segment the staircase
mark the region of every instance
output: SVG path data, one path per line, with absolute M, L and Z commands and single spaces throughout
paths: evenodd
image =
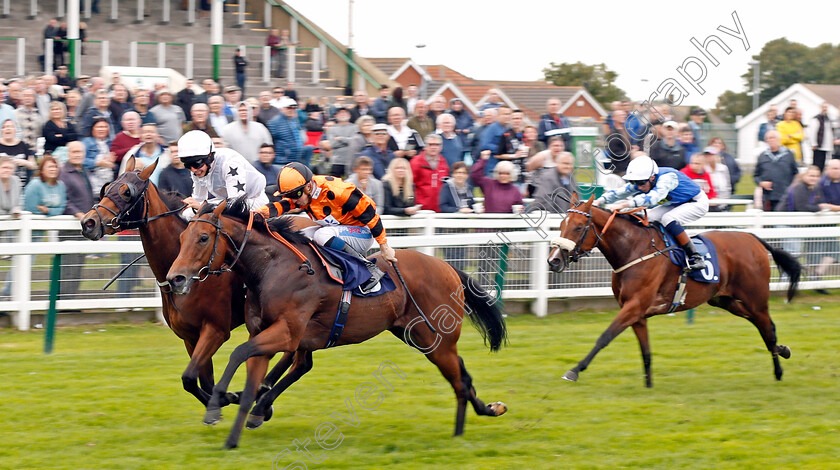
M 110 0 L 99 0 L 100 12 L 86 19 L 81 14 L 80 21 L 87 23 L 87 37 L 88 41 L 109 40 L 109 66 L 130 66 L 130 45 L 132 41 L 146 42 L 193 43 L 193 75 L 197 82 L 212 76 L 213 67 L 210 22 L 196 11 L 194 25 L 187 25 L 187 11 L 179 10 L 180 0 L 171 1 L 169 24 L 160 24 L 163 17 L 163 1 L 145 1 L 145 17 L 143 23 L 137 23 L 137 1 L 118 1 L 118 18 L 116 23 L 110 22 L 111 12 Z M 12 0 L 9 17 L 0 19 L 0 37 L 24 37 L 26 41 L 25 71 L 27 75 L 43 73 L 39 58 L 43 49 L 43 31 L 49 20 L 57 15 L 58 0 L 38 1 L 38 14 L 30 20 L 30 1 Z M 330 79 L 328 70 L 320 70 L 320 83 L 312 84 L 312 50 L 300 48 L 296 53 L 295 77 L 291 78 L 300 97 L 317 96 L 332 96 L 343 94 L 343 89 L 336 80 Z M 243 27 L 238 26 L 238 5 L 228 2 L 223 17 L 224 24 L 223 41 L 224 45 L 264 46 L 268 33 L 261 21 L 246 19 L 254 15 L 248 11 Z M 246 94 L 253 97 L 260 91 L 279 85 L 285 85 L 286 79 L 271 78 L 269 83 L 262 82 L 262 48 L 247 47 L 244 52 L 249 63 L 247 75 Z M 0 78 L 16 76 L 17 46 L 15 41 L 0 40 Z M 102 46 L 98 43 L 86 43 L 81 58 L 81 73 L 85 75 L 98 75 L 102 62 Z M 165 66 L 185 74 L 186 46 L 167 45 L 165 49 Z M 233 60 L 234 47 L 222 47 L 220 62 L 220 80 L 223 85 L 235 84 Z M 141 66 L 158 67 L 158 44 L 137 44 L 137 64 Z

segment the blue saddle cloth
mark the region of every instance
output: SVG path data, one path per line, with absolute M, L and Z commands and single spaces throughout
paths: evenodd
M 689 277 L 693 280 L 704 283 L 720 283 L 720 271 L 718 259 L 715 246 L 711 241 L 701 235 L 697 235 L 691 238 L 697 252 L 702 256 L 706 264 L 706 268 L 696 271 L 690 272 Z M 667 246 L 674 246 L 674 248 L 668 252 L 673 263 L 683 269 L 687 264 L 685 251 L 676 244 L 674 239 L 660 225 L 659 228 L 665 240 Z
M 387 272 L 380 282 L 381 288 L 375 292 L 363 293 L 358 288 L 370 279 L 371 275 L 365 264 L 359 259 L 342 251 L 320 246 L 318 248 L 332 257 L 330 261 L 338 265 L 343 274 L 343 290 L 352 290 L 354 295 L 362 297 L 377 296 L 395 290 L 395 284 Z

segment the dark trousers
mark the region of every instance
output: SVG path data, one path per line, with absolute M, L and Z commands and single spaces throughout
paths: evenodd
M 818 167 L 819 167 L 821 172 L 824 170 L 825 162 L 828 156 L 829 152 L 824 150 L 820 150 L 814 149 L 813 152 L 813 164 Z

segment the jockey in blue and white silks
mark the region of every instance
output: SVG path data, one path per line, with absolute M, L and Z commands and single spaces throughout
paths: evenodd
M 629 182 L 625 186 L 608 191 L 592 203 L 596 205 L 608 204 L 607 209 L 616 210 L 637 207 L 646 207 L 649 220 L 661 222 L 665 229 L 687 253 L 689 260 L 689 269 L 693 271 L 705 268 L 705 263 L 692 244 L 682 225 L 697 220 L 709 211 L 709 199 L 697 184 L 684 174 L 672 168 L 664 167 L 660 168 L 648 155 L 639 155 L 630 162 L 623 178 Z

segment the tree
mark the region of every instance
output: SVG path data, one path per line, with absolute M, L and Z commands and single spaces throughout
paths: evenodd
M 556 64 L 552 61 L 548 68 L 542 69 L 546 80 L 558 86 L 583 86 L 597 100 L 602 104 L 608 104 L 613 101 L 624 99 L 626 95 L 624 91 L 613 84 L 618 76 L 618 74 L 610 70 L 602 63 L 593 65 L 589 65 L 578 62 L 573 64 L 567 63 Z
M 718 97 L 715 110 L 715 114 L 725 121 L 734 124 L 736 116 L 745 116 L 752 111 L 752 97 L 747 95 L 746 92 L 736 93 L 728 89 Z

